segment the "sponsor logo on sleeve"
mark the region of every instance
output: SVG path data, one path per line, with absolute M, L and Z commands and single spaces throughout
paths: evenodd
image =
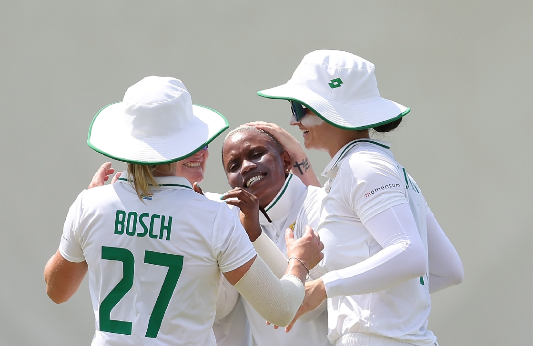
M 375 194 L 380 191 L 393 188 L 397 188 L 401 187 L 401 185 L 396 183 L 397 184 L 387 184 L 378 188 L 374 189 L 369 192 L 364 194 L 365 197 L 369 197 Z

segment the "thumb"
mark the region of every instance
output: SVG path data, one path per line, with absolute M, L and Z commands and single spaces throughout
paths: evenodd
M 291 241 L 295 240 L 294 239 L 294 233 L 292 229 L 291 228 L 287 228 L 285 234 L 285 236 L 286 242 Z

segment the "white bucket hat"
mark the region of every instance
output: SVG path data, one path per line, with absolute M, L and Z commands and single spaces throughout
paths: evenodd
M 106 106 L 97 113 L 93 120 L 89 130 L 87 143 L 94 150 L 116 160 L 139 164 L 160 164 L 174 162 L 185 158 L 200 150 L 229 127 L 228 122 L 224 116 L 216 111 L 209 108 L 192 104 L 191 97 L 187 89 L 180 80 L 170 77 L 161 77 L 151 76 L 143 79 L 129 88 L 125 93 L 123 101 Z
M 292 78 L 285 84 L 269 89 L 259 91 L 257 95 L 269 98 L 290 100 L 299 102 L 312 110 L 325 121 L 339 128 L 358 130 L 366 129 L 382 125 L 400 118 L 408 113 L 410 109 L 393 101 L 381 97 L 377 86 L 377 82 L 374 74 L 375 66 L 370 62 L 358 56 L 347 52 L 332 50 L 317 50 L 306 55 L 293 74 Z

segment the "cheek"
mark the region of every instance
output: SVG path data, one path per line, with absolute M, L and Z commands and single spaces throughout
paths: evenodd
M 320 117 L 316 116 L 304 116 L 300 121 L 301 124 L 307 128 L 319 126 L 323 124 L 324 122 Z
M 226 176 L 229 184 L 231 188 L 234 188 L 240 186 L 240 185 L 238 182 L 238 174 L 234 173 L 226 173 Z

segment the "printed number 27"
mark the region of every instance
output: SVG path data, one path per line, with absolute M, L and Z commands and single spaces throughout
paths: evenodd
M 104 299 L 100 306 L 99 313 L 100 331 L 109 332 L 119 334 L 131 335 L 132 322 L 121 321 L 117 320 L 111 320 L 110 315 L 111 311 L 133 286 L 135 256 L 128 250 L 123 248 L 108 247 L 102 246 L 102 259 L 120 261 L 123 265 L 123 277 L 108 295 Z M 165 313 L 172 295 L 176 286 L 182 270 L 183 260 L 183 256 L 149 251 L 145 251 L 144 263 L 169 267 L 161 289 L 150 317 L 145 337 L 156 338 L 160 328 Z

